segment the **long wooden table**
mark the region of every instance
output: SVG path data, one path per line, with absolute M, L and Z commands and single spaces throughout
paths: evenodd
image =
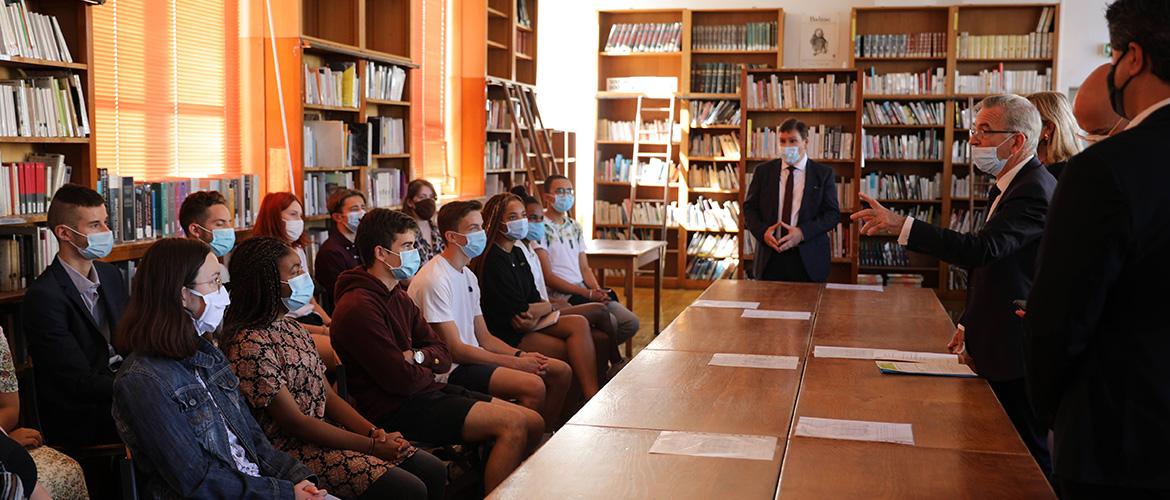
M 602 271 L 596 274 L 600 286 L 605 287 L 605 269 L 623 270 L 624 280 L 625 306 L 633 312 L 634 305 L 635 272 L 647 265 L 653 264 L 654 335 L 660 333 L 662 283 L 667 243 L 663 241 L 621 240 L 603 240 L 598 239 L 587 241 L 585 251 L 590 267 Z M 625 343 L 626 356 L 632 356 L 632 340 Z
M 882 292 L 826 289 L 823 285 L 718 280 L 702 294 L 701 299 L 761 302 L 759 309 L 813 312 L 811 321 L 743 318 L 741 309 L 689 307 L 543 447 L 490 495 L 494 498 L 859 498 L 1054 498 L 1054 494 L 984 380 L 882 375 L 871 360 L 813 358 L 813 346 L 822 345 L 942 352 L 954 327 L 931 290 L 890 288 Z M 648 452 L 661 430 L 771 436 L 778 442 L 772 461 L 652 454 Z M 800 416 L 912 424 L 915 445 L 795 437 L 793 433 Z M 707 366 L 714 353 L 729 353 L 795 356 L 800 360 L 796 371 Z

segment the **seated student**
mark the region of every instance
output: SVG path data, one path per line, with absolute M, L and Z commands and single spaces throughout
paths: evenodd
M 333 293 L 337 277 L 341 272 L 360 266 L 360 259 L 354 240 L 359 222 L 365 213 L 365 196 L 361 192 L 349 189 L 339 188 L 330 195 L 327 204 L 332 219 L 327 240 L 322 244 L 317 252 L 314 270 L 316 281 L 319 285 L 317 292 L 322 307 L 328 314 L 332 314 L 335 304 Z
M 571 369 L 563 362 L 543 355 L 514 348 L 493 335 L 489 330 L 482 315 L 479 284 L 475 275 L 467 266 L 470 260 L 483 252 L 487 243 L 479 201 L 457 201 L 445 204 L 438 214 L 438 224 L 445 240 L 445 249 L 425 264 L 413 279 L 407 292 L 422 311 L 426 320 L 439 333 L 450 349 L 455 366 L 449 375 L 448 382 L 508 400 L 515 400 L 523 406 L 541 412 L 550 428 L 559 415 L 571 379 Z
M 589 265 L 584 250 L 584 240 L 580 224 L 567 215 L 574 202 L 574 189 L 569 179 L 561 175 L 549 175 L 544 184 L 544 196 L 547 209 L 545 220 L 545 238 L 537 253 L 541 260 L 551 297 L 567 299 L 571 304 L 597 302 L 604 304 L 617 322 L 617 336 L 614 340 L 618 344 L 624 343 L 636 334 L 640 326 L 639 318 L 619 302 L 612 300 L 608 291 L 600 288 L 595 275 Z
M 232 215 L 222 194 L 216 191 L 198 191 L 188 195 L 180 206 L 179 221 L 185 235 L 189 238 L 197 239 L 208 244 L 222 263 L 224 258 L 235 246 L 236 236 Z M 220 267 L 221 282 L 229 283 L 226 265 Z
M 532 272 L 519 242 L 528 235 L 528 221 L 522 200 L 514 194 L 500 193 L 490 198 L 485 206 L 485 232 L 488 236 L 488 248 L 485 254 L 473 260 L 470 266 L 483 282 L 481 303 L 484 318 L 489 330 L 510 346 L 523 350 L 539 352 L 560 359 L 568 360 L 586 399 L 591 398 L 598 391 L 597 360 L 589 324 L 584 317 L 556 312 L 559 317 L 552 324 L 544 325 L 546 316 L 557 310 L 554 304 L 542 299 L 536 287 Z
M 624 362 L 619 350 L 619 345 L 615 339 L 617 335 L 615 321 L 604 304 L 596 302 L 591 302 L 575 305 L 570 304 L 563 298 L 550 298 L 545 280 L 544 269 L 536 250 L 541 248 L 545 233 L 545 219 L 543 207 L 538 199 L 530 195 L 524 186 L 518 185 L 512 188 L 511 192 L 521 198 L 524 203 L 528 222 L 528 233 L 518 246 L 524 254 L 529 266 L 537 290 L 542 300 L 551 302 L 563 314 L 573 314 L 585 317 L 591 326 L 598 355 L 599 368 L 598 373 L 604 373 L 609 362 L 614 364 L 612 371 L 622 368 Z M 609 360 L 600 356 L 604 352 Z
M 311 242 L 305 233 L 302 206 L 294 194 L 283 192 L 276 192 L 266 195 L 256 216 L 256 223 L 252 232 L 252 237 L 265 236 L 275 238 L 291 246 L 297 254 L 303 269 L 309 269 L 305 248 Z M 310 294 L 306 297 L 298 296 L 291 297 L 295 304 L 286 315 L 300 322 L 313 335 L 314 345 L 331 372 L 339 362 L 331 345 L 330 336 L 331 318 Z
M 433 184 L 425 179 L 419 178 L 411 181 L 407 186 L 405 195 L 402 201 L 402 211 L 413 217 L 419 227 L 418 247 L 421 260 L 424 264 L 444 249 L 442 236 L 434 219 L 437 209 L 437 196 Z
M 292 248 L 273 238 L 259 237 L 244 242 L 235 252 L 232 261 L 232 271 L 237 280 L 231 291 L 233 305 L 227 309 L 221 347 L 240 381 L 240 391 L 252 406 L 254 416 L 273 444 L 304 464 L 320 478 L 319 485 L 344 498 L 401 498 L 441 500 L 445 489 L 446 465 L 433 456 L 413 447 L 397 433 L 388 433 L 361 416 L 334 391 L 325 377 L 324 366 L 313 345 L 309 334 L 300 324 L 284 315 L 288 308 L 284 305 L 297 283 L 312 283 Z
M 223 355 L 204 335 L 217 329 L 231 298 L 219 280 L 219 263 L 208 245 L 191 239 L 167 238 L 152 245 L 143 256 L 133 282 L 133 294 L 116 337 L 119 349 L 129 354 L 114 383 L 113 417 L 133 457 L 142 498 L 200 497 L 205 498 L 270 498 L 323 499 L 326 492 L 315 487 L 313 472 L 286 454 L 274 448 L 254 420 L 238 390 L 239 383 Z
M 0 427 L 5 434 L 27 450 L 35 464 L 37 478 L 36 482 L 37 488 L 43 488 L 50 498 L 65 499 L 88 498 L 89 494 L 87 490 L 84 475 L 80 465 L 75 460 L 51 447 L 44 445 L 42 435 L 35 429 L 19 427 L 20 407 L 19 387 L 12 356 L 7 339 L 0 329 Z
M 73 447 L 115 443 L 118 437 L 110 412 L 114 378 L 122 359 L 112 346 L 128 297 L 121 273 L 113 265 L 95 260 L 107 256 L 113 247 L 113 235 L 107 225 L 107 212 L 103 198 L 96 191 L 74 184 L 65 184 L 55 194 L 47 214 L 48 226 L 59 242 L 59 252 L 50 266 L 28 287 L 22 306 L 22 315 L 30 353 L 35 365 L 37 400 L 41 426 L 48 443 Z
M 0 498 L 9 499 L 52 500 L 49 494 L 38 482 L 39 478 L 37 466 L 30 454 L 23 445 L 11 437 L 0 433 Z
M 486 460 L 484 475 L 485 491 L 490 492 L 520 464 L 526 449 L 539 441 L 543 425 L 539 416 L 531 410 L 456 386 L 437 382 L 434 376 L 451 369 L 451 357 L 447 347 L 424 320 L 419 309 L 402 288 L 401 281 L 409 278 L 418 270 L 417 225 L 406 213 L 384 209 L 373 209 L 362 218 L 355 240 L 366 267 L 349 270 L 339 276 L 336 288 L 337 333 L 335 340 L 338 352 L 345 364 L 351 393 L 361 413 L 382 428 L 399 430 L 406 438 L 438 445 L 495 441 Z

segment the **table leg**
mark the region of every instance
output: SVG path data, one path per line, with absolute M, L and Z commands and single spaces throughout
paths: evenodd
M 597 279 L 598 286 L 603 289 L 605 288 L 606 268 L 598 268 L 593 270 L 595 274 Z
M 635 273 L 635 258 L 631 258 L 626 264 L 625 275 L 625 287 L 626 305 L 632 313 L 634 310 L 634 299 Z M 625 350 L 627 359 L 632 357 L 632 338 L 626 342 Z
M 660 331 L 661 307 L 661 300 L 662 284 L 664 269 L 664 263 L 665 259 L 664 250 L 660 249 L 658 259 L 655 266 L 654 277 L 654 328 L 653 332 L 656 337 Z

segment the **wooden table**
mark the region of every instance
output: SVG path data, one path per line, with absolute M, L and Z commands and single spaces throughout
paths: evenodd
M 662 241 L 616 240 L 591 240 L 586 243 L 585 250 L 591 269 L 612 269 L 624 271 L 625 279 L 624 287 L 627 309 L 634 310 L 635 271 L 651 263 L 655 264 L 653 271 L 654 281 L 653 293 L 654 299 L 654 334 L 657 335 L 660 330 L 662 281 L 667 243 Z M 597 278 L 600 286 L 605 287 L 605 272 L 597 272 Z M 626 357 L 632 356 L 632 341 L 626 341 Z

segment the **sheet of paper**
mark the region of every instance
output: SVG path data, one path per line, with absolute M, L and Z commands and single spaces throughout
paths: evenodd
M 958 363 L 958 357 L 954 354 L 906 351 L 887 349 L 858 348 L 816 345 L 814 349 L 814 356 L 821 358 L 832 358 L 878 360 L 908 361 L 915 362 L 949 362 Z
M 715 300 L 697 299 L 690 306 L 697 307 L 728 308 L 739 309 L 755 309 L 759 307 L 759 302 L 726 301 L 722 300 Z
M 966 378 L 973 378 L 977 376 L 967 365 L 945 362 L 926 362 L 916 363 L 912 362 L 876 361 L 877 366 L 883 373 L 894 374 L 923 375 Z
M 884 287 L 881 285 L 866 285 L 852 284 L 826 283 L 826 289 L 861 291 L 884 292 Z
M 746 354 L 716 353 L 712 357 L 709 363 L 710 366 L 717 366 L 774 369 L 795 370 L 799 363 L 799 358 L 792 356 L 754 355 Z
M 778 319 L 801 320 L 807 320 L 811 319 L 811 313 L 802 311 L 785 311 L 771 310 L 749 309 L 745 309 L 741 317 L 748 318 Z
M 862 441 L 870 441 L 914 445 L 914 441 L 911 423 L 894 423 L 832 419 L 800 416 L 794 435 L 806 437 Z
M 771 436 L 764 436 L 668 431 L 661 431 L 648 453 L 724 458 L 733 458 L 769 461 L 773 458 L 778 438 Z

